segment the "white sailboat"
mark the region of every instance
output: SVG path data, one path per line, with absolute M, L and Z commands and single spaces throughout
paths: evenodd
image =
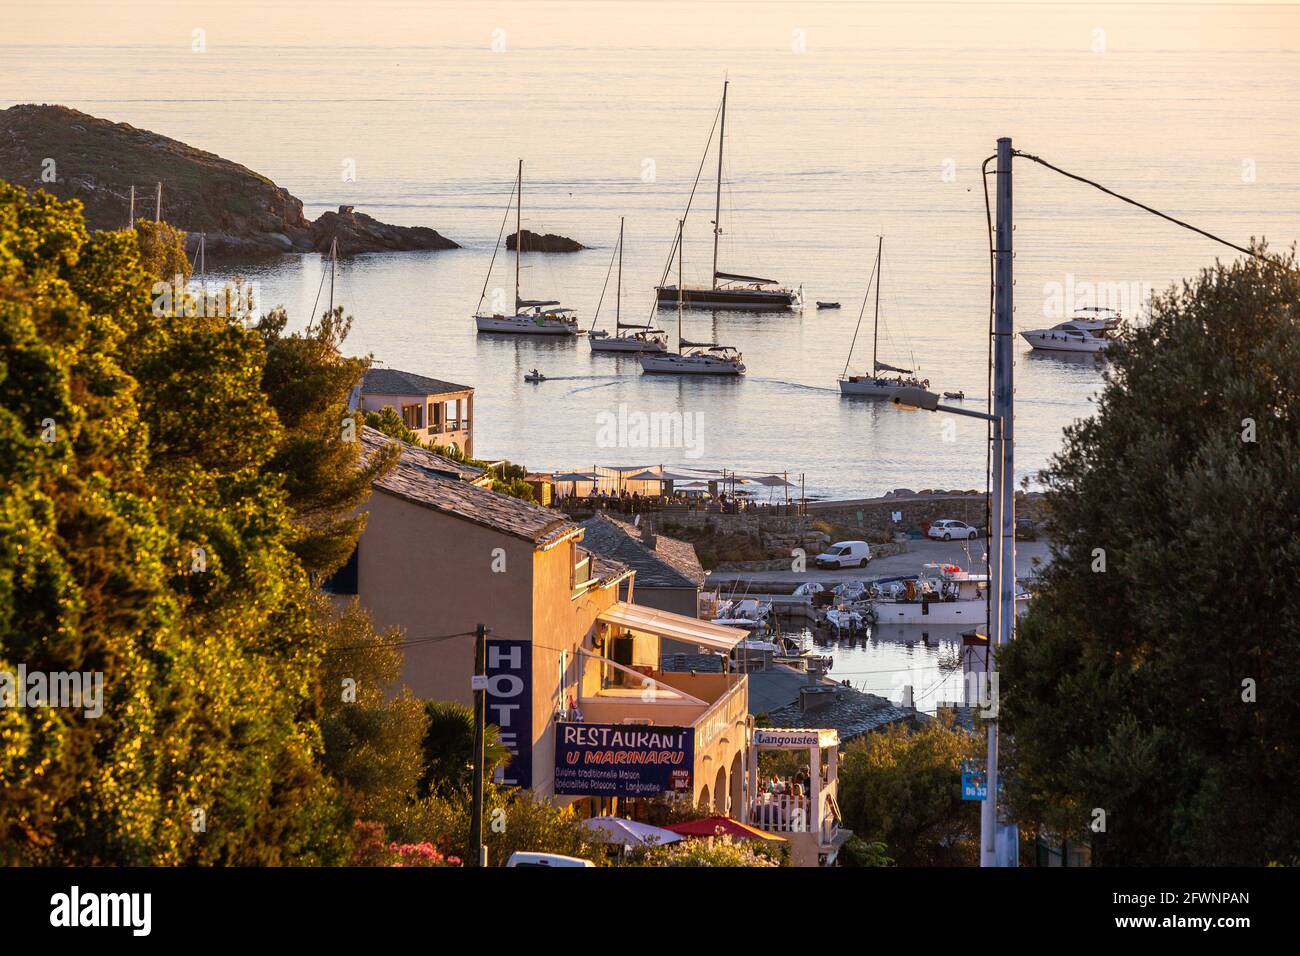
M 521 208 L 522 204 L 522 158 L 518 167 L 516 190 L 513 198 L 516 211 L 515 276 L 515 303 L 513 313 L 486 313 L 479 311 L 474 316 L 478 332 L 554 336 L 576 336 L 578 331 L 576 310 L 566 308 L 557 300 L 525 300 L 520 297 L 520 275 L 522 248 Z M 479 303 L 480 310 L 487 293 L 487 288 L 496 254 L 495 248 Z
M 698 343 L 685 340 L 682 336 L 682 296 L 678 296 L 678 352 L 642 355 L 640 361 L 644 373 L 655 373 L 740 376 L 745 372 L 742 355 L 735 348 L 715 343 Z M 681 274 L 681 251 L 684 220 L 679 220 L 677 243 L 679 278 Z
M 718 271 L 718 249 L 721 232 L 720 199 L 721 195 L 725 138 L 726 105 L 728 82 L 724 81 L 720 113 L 717 177 L 715 195 L 715 205 L 712 284 L 708 287 L 684 286 L 680 274 L 677 285 L 661 284 L 655 288 L 659 307 L 669 308 L 674 306 L 707 309 L 734 309 L 756 311 L 772 311 L 795 309 L 802 305 L 799 291 L 780 287 L 775 279 Z
M 652 328 L 649 324 L 641 325 L 621 323 L 621 286 L 623 254 L 624 221 L 621 217 L 619 235 L 616 252 L 618 269 L 615 300 L 615 334 L 611 335 L 606 331 L 596 329 L 595 324 L 599 317 L 600 306 L 603 301 L 604 288 L 587 336 L 592 352 L 621 353 L 664 353 L 668 350 L 664 330 Z
M 874 398 L 889 399 L 904 389 L 928 388 L 929 381 L 917 378 L 912 371 L 878 361 L 879 309 L 883 244 L 883 235 L 878 242 L 878 252 L 875 269 L 873 273 L 875 284 L 875 315 L 873 331 L 872 369 L 871 375 L 847 375 L 866 302 L 865 296 L 844 371 L 838 382 L 842 396 L 858 396 Z M 880 373 L 894 373 L 894 377 L 887 377 Z

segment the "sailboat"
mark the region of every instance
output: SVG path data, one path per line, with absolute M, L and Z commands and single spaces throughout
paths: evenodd
M 520 297 L 520 275 L 522 248 L 521 234 L 522 176 L 523 159 L 518 164 L 516 191 L 512 197 L 516 212 L 515 275 L 515 306 L 512 314 L 477 312 L 474 316 L 478 332 L 560 336 L 577 336 L 577 311 L 563 307 L 558 300 L 525 300 Z M 497 249 L 494 250 L 479 302 L 480 311 L 486 296 Z
M 889 399 L 904 389 L 928 388 L 929 381 L 916 378 L 911 370 L 889 365 L 878 360 L 879 313 L 883 235 L 878 242 L 878 253 L 874 272 L 875 290 L 875 315 L 873 331 L 872 374 L 848 376 L 847 372 L 865 308 L 866 301 L 865 296 L 844 371 L 839 380 L 841 395 L 847 395 Z M 880 373 L 896 373 L 892 378 L 883 377 Z
M 769 311 L 786 310 L 799 307 L 801 303 L 800 295 L 797 291 L 779 286 L 777 280 L 735 273 L 718 271 L 719 238 L 722 233 L 720 212 L 725 132 L 725 121 L 728 81 L 724 81 L 720 117 L 717 176 L 715 195 L 712 284 L 708 287 L 686 287 L 680 277 L 677 285 L 661 285 L 656 288 L 657 302 L 662 307 L 682 306 L 689 308 L 758 310 Z
M 679 296 L 677 321 L 678 349 L 677 353 L 647 354 L 640 357 L 643 373 L 727 375 L 734 376 L 743 375 L 746 370 L 740 352 L 733 348 L 715 343 L 703 343 L 689 342 L 682 337 L 682 300 Z M 678 255 L 679 281 L 681 277 L 682 265 L 681 243 L 684 224 L 684 219 L 679 221 L 676 247 Z
M 606 330 L 596 330 L 595 324 L 599 316 L 599 302 L 588 334 L 591 350 L 595 352 L 628 353 L 662 353 L 667 351 L 666 339 L 663 330 L 652 328 L 648 323 L 643 326 L 621 322 L 621 306 L 624 221 L 621 217 L 619 236 L 616 250 L 618 269 L 615 302 L 616 321 L 615 334 L 611 336 Z

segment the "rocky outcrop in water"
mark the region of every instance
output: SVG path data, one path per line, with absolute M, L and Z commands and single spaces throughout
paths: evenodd
M 153 218 L 156 184 L 162 182 L 162 219 L 192 234 L 204 233 L 208 255 L 233 260 L 275 253 L 326 251 L 337 236 L 341 255 L 371 252 L 456 248 L 458 244 L 429 228 L 388 225 L 345 206 L 311 221 L 303 214 L 303 203 L 271 180 L 239 164 L 165 136 L 56 105 L 18 105 L 0 112 L 0 178 L 33 191 L 40 188 L 63 199 L 75 198 L 83 203 L 87 224 L 93 230 L 125 228 L 129 220 L 131 186 L 135 187 L 135 217 Z
M 540 235 L 525 229 L 520 232 L 523 239 L 522 252 L 564 253 L 580 251 L 588 247 L 572 239 L 554 234 Z M 511 251 L 515 251 L 516 239 L 516 234 L 513 233 L 506 238 L 506 248 Z

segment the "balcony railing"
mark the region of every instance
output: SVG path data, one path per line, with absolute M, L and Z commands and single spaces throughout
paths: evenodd
M 758 828 L 773 833 L 795 833 L 818 832 L 822 844 L 832 843 L 839 828 L 838 823 L 830 808 L 831 802 L 836 799 L 837 784 L 833 782 L 822 787 L 819 796 L 822 806 L 820 819 L 812 820 L 812 798 L 808 796 L 761 793 L 757 795 L 751 808 L 749 823 Z
M 697 748 L 703 748 L 709 746 L 729 727 L 748 714 L 747 678 L 739 678 L 734 685 L 721 695 L 696 723 Z

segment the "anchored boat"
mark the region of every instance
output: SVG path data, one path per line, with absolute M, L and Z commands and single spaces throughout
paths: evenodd
M 1102 307 L 1088 307 L 1079 310 L 1075 318 L 1047 329 L 1021 331 L 1021 335 L 1035 350 L 1066 352 L 1098 353 L 1106 350 L 1111 344 L 1113 335 L 1122 323 L 1122 316 L 1118 311 Z
M 678 352 L 672 353 L 642 355 L 640 359 L 643 373 L 656 373 L 739 376 L 745 373 L 742 354 L 732 347 L 715 343 L 698 343 L 685 340 L 682 336 L 682 303 L 679 299 L 677 320 Z M 684 220 L 679 220 L 679 225 L 676 248 L 681 276 L 681 243 Z
M 725 139 L 726 105 L 728 82 L 724 81 L 720 113 L 714 227 L 712 285 L 708 287 L 686 286 L 680 279 L 677 285 L 660 284 L 656 289 L 657 302 L 662 308 L 679 307 L 709 309 L 733 309 L 757 311 L 776 311 L 796 308 L 801 305 L 800 292 L 779 286 L 778 280 L 718 270 L 719 239 L 722 233 L 720 207 Z M 711 136 L 705 152 L 706 157 L 711 141 Z
M 518 167 L 516 190 L 511 199 L 516 211 L 515 274 L 515 304 L 513 313 L 491 313 L 477 312 L 474 316 L 478 332 L 554 336 L 577 336 L 578 330 L 576 311 L 563 307 L 558 300 L 525 300 L 520 297 L 520 267 L 523 244 L 521 240 L 522 172 L 523 162 L 521 158 Z M 486 297 L 496 253 L 500 246 L 500 237 L 494 250 L 479 302 L 480 310 Z M 509 214 L 509 204 L 505 214 Z M 502 233 L 505 223 L 503 218 Z
M 842 395 L 889 399 L 906 389 L 928 389 L 928 380 L 918 378 L 909 370 L 889 365 L 878 360 L 879 314 L 883 236 L 878 239 L 878 253 L 873 275 L 875 287 L 875 315 L 873 328 L 872 371 L 870 375 L 848 375 L 849 366 L 865 309 L 866 299 L 865 295 L 844 371 L 838 382 Z M 880 373 L 894 373 L 893 377 L 888 377 Z
M 968 572 L 953 564 L 926 563 L 918 576 L 884 579 L 873 583 L 870 592 L 870 608 L 881 624 L 960 624 L 986 622 L 989 575 Z M 1031 595 L 1018 587 L 1016 598 L 1016 612 L 1021 615 L 1026 609 Z
M 623 253 L 624 222 L 621 217 L 619 235 L 615 253 L 618 267 L 615 300 L 615 332 L 612 336 L 606 330 L 597 330 L 595 326 L 603 301 L 604 287 L 597 306 L 588 335 L 591 351 L 596 352 L 633 353 L 663 353 L 667 351 L 666 336 L 663 330 L 652 328 L 649 323 L 642 325 L 621 323 L 621 285 Z M 607 272 L 606 287 L 609 276 Z

